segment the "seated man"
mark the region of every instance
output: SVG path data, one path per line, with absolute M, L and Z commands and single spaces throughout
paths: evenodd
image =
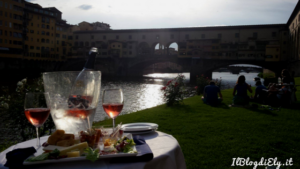
M 209 85 L 207 85 L 204 89 L 204 94 L 203 92 L 204 97 L 202 97 L 203 102 L 210 105 L 216 105 L 220 103 L 221 103 L 222 99 L 222 95 L 220 91 L 219 87 L 215 86 L 215 82 L 211 81 Z M 220 97 L 219 99 L 218 97 L 218 93 Z
M 267 94 L 264 90 L 263 92 L 263 89 L 267 89 L 266 87 L 262 85 L 261 81 L 256 81 L 256 82 L 255 86 L 256 84 L 255 94 L 253 99 L 255 100 L 253 101 L 263 102 L 263 101 L 265 98 Z

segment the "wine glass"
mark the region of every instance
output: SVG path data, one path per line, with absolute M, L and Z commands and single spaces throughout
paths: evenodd
M 45 93 L 41 92 L 42 93 L 29 92 L 31 93 L 26 93 L 24 107 L 25 111 L 25 115 L 28 120 L 32 125 L 36 127 L 37 139 L 37 148 L 41 147 L 39 133 L 38 131 L 38 128 L 43 125 L 48 118 L 50 113 L 49 93 Z
M 113 122 L 113 128 L 115 128 L 115 119 L 121 112 L 122 111 L 124 102 L 122 89 L 106 89 L 103 91 L 102 104 L 103 108 L 107 115 L 111 118 L 112 118 Z

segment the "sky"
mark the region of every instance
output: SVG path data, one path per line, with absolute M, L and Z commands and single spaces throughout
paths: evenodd
M 262 24 L 271 24 L 286 23 L 290 16 L 298 1 L 299 0 L 179 0 L 109 0 L 26 0 L 33 3 L 37 3 L 44 7 L 55 7 L 63 13 L 62 18 L 67 20 L 68 24 L 77 24 L 83 21 L 92 22 L 96 22 L 97 21 L 107 23 L 111 26 L 112 29 L 131 29 L 154 28 L 198 27 L 207 26 L 247 25 Z

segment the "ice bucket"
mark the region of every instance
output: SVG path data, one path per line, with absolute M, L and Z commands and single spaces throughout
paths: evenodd
M 63 71 L 61 72 L 49 72 L 43 73 L 44 88 L 46 92 L 50 92 L 49 93 L 51 104 L 51 112 L 50 112 L 56 127 L 56 129 L 60 129 L 65 130 L 66 133 L 71 133 L 76 134 L 80 131 L 84 131 L 90 128 L 93 122 L 95 115 L 97 106 L 99 101 L 101 84 L 101 71 L 89 71 L 85 72 L 85 77 L 86 81 L 88 90 L 88 95 L 86 98 L 89 102 L 89 106 L 85 109 L 71 108 L 68 105 L 69 98 L 72 97 L 70 92 L 79 73 L 79 71 Z M 82 98 L 85 98 L 83 95 Z

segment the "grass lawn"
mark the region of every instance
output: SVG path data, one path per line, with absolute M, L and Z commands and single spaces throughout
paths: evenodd
M 219 169 L 230 168 L 246 168 L 244 167 L 231 167 L 234 158 L 241 157 L 245 158 L 249 157 L 253 161 L 260 161 L 261 157 L 268 158 L 273 158 L 277 157 L 278 161 L 285 163 L 287 159 L 293 158 L 293 166 L 290 168 L 300 168 L 300 101 L 292 108 L 283 108 L 279 111 L 273 111 L 268 109 L 258 108 L 227 107 L 231 102 L 233 89 L 222 90 L 224 100 L 222 106 L 218 107 L 212 107 L 202 103 L 200 96 L 197 96 L 184 100 L 184 105 L 172 107 L 167 107 L 163 105 L 126 115 L 120 116 L 116 119 L 116 124 L 121 122 L 125 123 L 140 122 L 151 122 L 159 124 L 159 131 L 173 135 L 178 141 L 184 154 L 186 163 L 188 169 L 201 168 L 215 168 Z M 93 124 L 97 126 L 107 124 L 111 124 L 113 120 L 107 120 Z M 297 96 L 298 100 L 300 100 L 300 87 L 298 87 Z M 300 84 L 300 78 L 296 78 L 296 84 Z

